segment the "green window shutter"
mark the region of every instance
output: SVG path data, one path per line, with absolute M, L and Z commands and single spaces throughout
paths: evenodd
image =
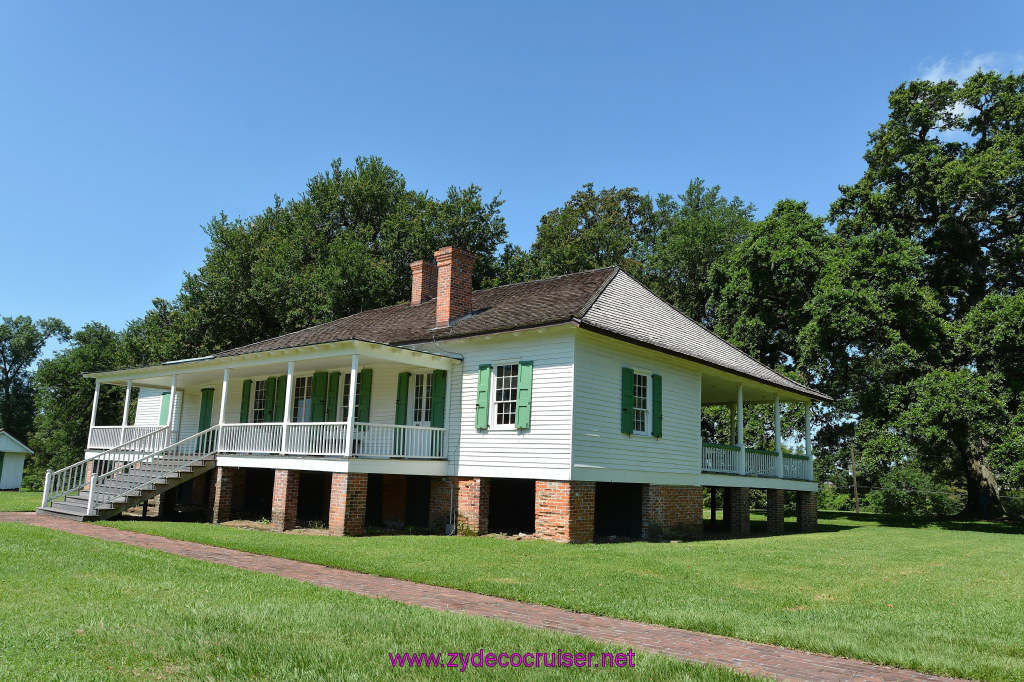
M 274 408 L 276 396 L 276 388 L 277 382 L 275 377 L 268 377 L 265 381 L 264 422 L 274 422 Z
M 200 432 L 210 428 L 212 424 L 212 413 L 214 392 L 214 388 L 205 388 L 201 390 L 201 401 L 198 426 L 198 431 Z
M 431 417 L 431 427 L 444 427 L 445 412 L 446 384 L 447 372 L 444 370 L 434 370 L 433 374 L 431 398 L 432 402 Z
M 0 479 L 2 479 L 3 466 L 5 453 L 1 452 L 0 453 Z
M 407 423 L 409 384 L 410 383 L 411 373 L 407 372 L 399 373 L 396 404 L 395 425 L 406 425 Z
M 248 417 L 250 405 L 250 399 L 252 384 L 252 379 L 245 379 L 243 383 L 239 423 L 245 423 L 248 421 Z
M 489 400 L 491 377 L 491 365 L 479 365 L 477 397 L 476 408 L 476 429 L 488 429 L 489 405 Z
M 621 419 L 621 432 L 625 434 L 633 434 L 633 400 L 634 402 L 633 389 L 634 373 L 631 368 L 623 367 L 622 372 L 621 395 L 621 406 L 622 410 Z
M 358 379 L 359 383 L 358 386 L 359 398 L 356 415 L 356 421 L 364 423 L 369 423 L 371 398 L 372 378 L 372 369 L 367 368 L 360 371 Z
M 662 437 L 662 376 L 657 374 L 651 374 L 651 403 L 652 421 L 651 432 L 653 437 L 658 438 Z
M 288 377 L 285 375 L 277 378 L 277 390 L 275 398 L 274 422 L 283 422 L 286 407 L 285 403 L 287 391 L 287 385 Z
M 324 416 L 326 408 L 327 398 L 327 386 L 328 372 L 314 372 L 313 379 L 313 384 L 311 400 L 311 421 L 316 422 L 321 422 L 325 421 Z
M 161 393 L 161 404 L 159 420 L 159 424 L 163 426 L 167 425 L 169 417 L 170 399 L 170 391 Z
M 516 405 L 516 412 L 515 421 L 517 429 L 529 429 L 530 425 L 532 398 L 533 361 L 520 361 L 518 371 Z
M 338 396 L 340 372 L 331 372 L 328 377 L 328 384 L 326 410 L 325 421 L 332 422 L 337 421 Z

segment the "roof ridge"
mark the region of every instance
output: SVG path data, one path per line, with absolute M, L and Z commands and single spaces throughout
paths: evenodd
M 613 265 L 590 269 L 572 273 L 567 273 L 549 277 L 545 277 L 499 285 L 485 289 L 474 290 L 472 294 L 482 293 L 512 287 L 520 286 L 533 283 L 550 281 L 555 280 L 579 276 L 603 270 L 618 269 L 618 266 Z
M 591 308 L 606 290 L 609 285 L 619 273 L 623 271 L 619 266 L 615 265 L 610 268 L 612 271 L 606 279 L 590 298 L 584 304 L 575 317 L 581 319 L 588 313 Z

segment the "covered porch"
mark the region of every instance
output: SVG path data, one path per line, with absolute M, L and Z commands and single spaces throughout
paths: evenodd
M 791 481 L 814 482 L 813 456 L 811 442 L 811 400 L 807 397 L 752 381 L 738 381 L 736 377 L 723 374 L 704 374 L 701 383 L 701 407 L 716 406 L 729 408 L 728 422 L 729 442 L 721 443 L 703 441 L 701 448 L 701 464 L 702 480 L 711 485 L 729 486 L 732 477 L 750 477 Z M 745 405 L 773 405 L 774 421 L 774 449 L 761 449 L 748 446 L 745 437 Z M 803 406 L 803 429 L 801 441 L 785 443 L 782 425 L 782 405 L 796 403 Z M 730 484 L 737 485 L 735 478 Z M 748 482 L 741 485 L 752 485 Z
M 449 371 L 461 361 L 445 355 L 358 341 L 348 341 L 234 356 L 197 358 L 143 369 L 91 374 L 96 381 L 87 456 L 124 460 L 126 453 L 151 453 L 205 432 L 202 445 L 206 452 L 236 456 L 282 456 L 312 458 L 389 458 L 442 460 L 447 458 L 447 432 L 444 415 L 450 386 Z M 120 426 L 96 424 L 102 385 L 125 386 L 125 402 Z M 146 389 L 146 410 L 140 397 L 135 422 L 129 425 L 129 408 L 133 389 Z

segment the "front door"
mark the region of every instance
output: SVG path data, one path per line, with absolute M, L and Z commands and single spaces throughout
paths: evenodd
M 204 388 L 201 392 L 201 402 L 199 415 L 198 432 L 204 431 L 211 428 L 214 391 L 214 388 Z M 199 449 L 203 452 L 209 452 L 212 448 L 212 434 L 203 439 L 209 442 L 199 443 Z
M 411 378 L 408 424 L 417 427 L 431 427 L 433 376 L 432 372 L 413 374 Z M 406 449 L 408 456 L 421 457 L 430 455 L 430 431 L 425 429 L 411 429 L 407 435 L 406 440 Z

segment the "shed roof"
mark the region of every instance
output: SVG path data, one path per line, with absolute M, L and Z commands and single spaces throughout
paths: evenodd
M 0 453 L 9 452 L 18 453 L 33 454 L 32 450 L 15 438 L 8 432 L 0 427 Z

